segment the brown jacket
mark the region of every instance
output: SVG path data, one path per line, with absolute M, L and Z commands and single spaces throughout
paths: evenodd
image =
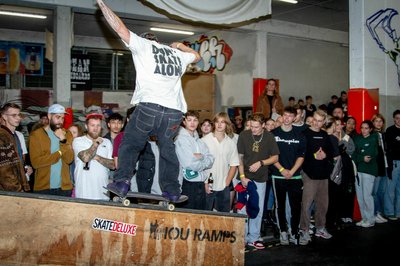
M 24 170 L 23 163 L 20 159 L 18 152 L 17 145 L 14 137 L 12 133 L 7 127 L 1 126 L 0 129 L 0 190 L 21 192 L 22 191 L 29 191 L 30 189 Z
M 257 100 L 256 108 L 256 112 L 262 112 L 266 119 L 269 119 L 272 115 L 270 112 L 270 104 L 266 94 L 265 95 L 265 91 Z M 278 95 L 274 95 L 272 102 L 273 107 L 275 107 L 278 114 L 281 115 L 283 114 L 284 106 L 281 97 Z
M 64 144 L 60 142 L 60 150 L 62 153 L 62 157 L 58 151 L 51 153 L 50 149 L 51 145 L 51 141 L 45 129 L 43 128 L 39 128 L 31 133 L 29 140 L 29 152 L 32 165 L 35 170 L 35 176 L 34 191 L 50 189 L 50 175 L 51 165 L 57 163 L 60 159 L 62 160 L 61 175 L 61 190 L 72 190 L 72 183 L 70 179 L 70 168 L 69 164 L 74 160 L 74 153 L 72 147 L 73 136 L 71 134 L 67 129 L 66 136 L 67 142 Z

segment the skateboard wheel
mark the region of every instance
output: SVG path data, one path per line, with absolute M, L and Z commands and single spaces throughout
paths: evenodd
M 128 199 L 124 199 L 122 203 L 123 203 L 124 206 L 129 206 L 130 204 L 130 200 Z
M 169 211 L 173 211 L 175 208 L 176 207 L 172 204 L 168 204 L 168 209 Z
M 120 198 L 118 196 L 114 196 L 112 200 L 114 202 L 119 202 L 120 200 Z

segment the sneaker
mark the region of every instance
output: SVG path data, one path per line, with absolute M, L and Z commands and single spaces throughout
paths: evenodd
M 283 245 L 289 245 L 289 241 L 287 232 L 284 232 L 284 231 L 280 233 L 280 244 Z
M 309 234 L 312 235 L 314 234 L 316 229 L 314 225 L 310 223 L 309 228 Z
M 383 217 L 378 213 L 375 217 L 375 222 L 378 223 L 385 223 L 389 221 Z
M 298 235 L 294 234 L 289 234 L 289 242 L 295 245 L 298 245 L 299 239 L 298 240 Z
M 388 221 L 385 217 L 378 213 L 377 216 L 379 216 L 379 217 L 382 221 L 387 222 Z
M 394 216 L 388 216 L 388 219 L 392 221 L 395 221 L 399 219 L 397 217 L 393 215 Z
M 361 225 L 361 227 L 367 228 L 372 227 L 376 224 L 375 223 L 371 223 L 368 221 L 364 221 Z
M 357 221 L 356 226 L 362 226 L 362 225 L 364 222 L 364 220 L 362 220 L 358 222 Z
M 254 242 L 246 244 L 250 247 L 254 247 L 256 249 L 264 249 L 265 247 L 262 242 L 258 241 L 256 241 Z
M 299 245 L 307 245 L 310 241 L 311 243 L 311 239 L 309 233 L 305 231 L 301 230 L 299 233 L 299 242 L 298 240 Z
M 116 182 L 109 183 L 106 188 L 110 191 L 114 193 L 123 198 L 126 196 L 130 188 L 130 182 L 128 181 L 114 181 Z
M 167 191 L 163 191 L 165 192 L 162 192 L 162 197 L 166 198 L 168 201 L 172 202 L 176 202 L 180 199 L 180 195 L 173 195 L 167 192 Z
M 346 219 L 346 223 L 352 223 L 353 222 L 352 218 L 344 218 Z
M 326 229 L 327 228 L 320 228 L 322 229 L 317 229 L 315 235 L 316 237 L 320 237 L 325 239 L 329 239 L 333 237 L 332 236 Z

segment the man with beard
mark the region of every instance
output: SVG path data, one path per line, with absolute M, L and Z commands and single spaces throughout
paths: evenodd
M 48 112 L 49 124 L 32 132 L 29 138 L 29 148 L 31 163 L 35 171 L 34 193 L 64 196 L 70 197 L 72 190 L 72 183 L 70 179 L 70 169 L 69 164 L 72 162 L 74 155 L 72 148 L 72 143 L 73 137 L 71 133 L 63 128 L 65 109 L 61 104 L 54 104 L 49 107 Z
M 87 134 L 84 136 L 75 138 L 72 145 L 75 153 L 75 165 L 76 165 L 74 174 L 75 180 L 75 194 L 76 198 L 81 198 L 99 200 L 109 200 L 106 189 L 103 188 L 107 186 L 110 170 L 115 168 L 113 157 L 112 159 L 113 146 L 110 140 L 105 138 L 100 138 L 101 130 L 101 124 L 103 117 L 101 114 L 90 114 L 86 116 L 86 126 Z

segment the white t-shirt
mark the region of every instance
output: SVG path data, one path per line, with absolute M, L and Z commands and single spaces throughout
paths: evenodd
M 239 157 L 237 147 L 235 140 L 226 135 L 224 139 L 220 143 L 213 133 L 209 133 L 201 139 L 207 146 L 210 152 L 215 158 L 213 166 L 208 170 L 209 174 L 211 172 L 214 180 L 213 185 L 213 191 L 222 191 L 226 186 L 226 179 L 228 175 L 229 170 L 231 166 L 239 166 Z
M 191 63 L 195 60 L 195 55 L 191 53 L 186 53 L 162 44 L 142 38 L 130 31 L 130 40 L 129 44 L 125 43 L 131 52 L 136 71 L 136 87 L 130 104 L 136 105 L 140 102 L 148 102 L 158 104 L 172 109 L 179 110 L 186 114 L 187 111 L 187 105 L 183 94 L 181 82 L 181 77 L 185 72 L 187 65 Z
M 76 198 L 80 198 L 100 200 L 109 200 L 109 196 L 107 194 L 107 190 L 102 187 L 107 186 L 109 178 L 110 170 L 95 160 L 91 160 L 89 163 L 89 170 L 84 170 L 85 163 L 80 159 L 78 157 L 78 153 L 83 150 L 86 150 L 91 147 L 93 141 L 86 136 L 74 138 L 73 144 L 73 148 L 75 156 L 75 170 L 74 174 L 75 180 L 75 192 Z M 112 159 L 112 155 L 113 147 L 110 140 L 103 138 L 103 142 L 98 147 L 96 154 L 108 159 Z
M 27 150 L 25 139 L 25 138 L 22 132 L 18 131 L 15 131 L 16 134 L 19 140 L 21 145 L 22 153 L 24 155 L 28 153 Z

